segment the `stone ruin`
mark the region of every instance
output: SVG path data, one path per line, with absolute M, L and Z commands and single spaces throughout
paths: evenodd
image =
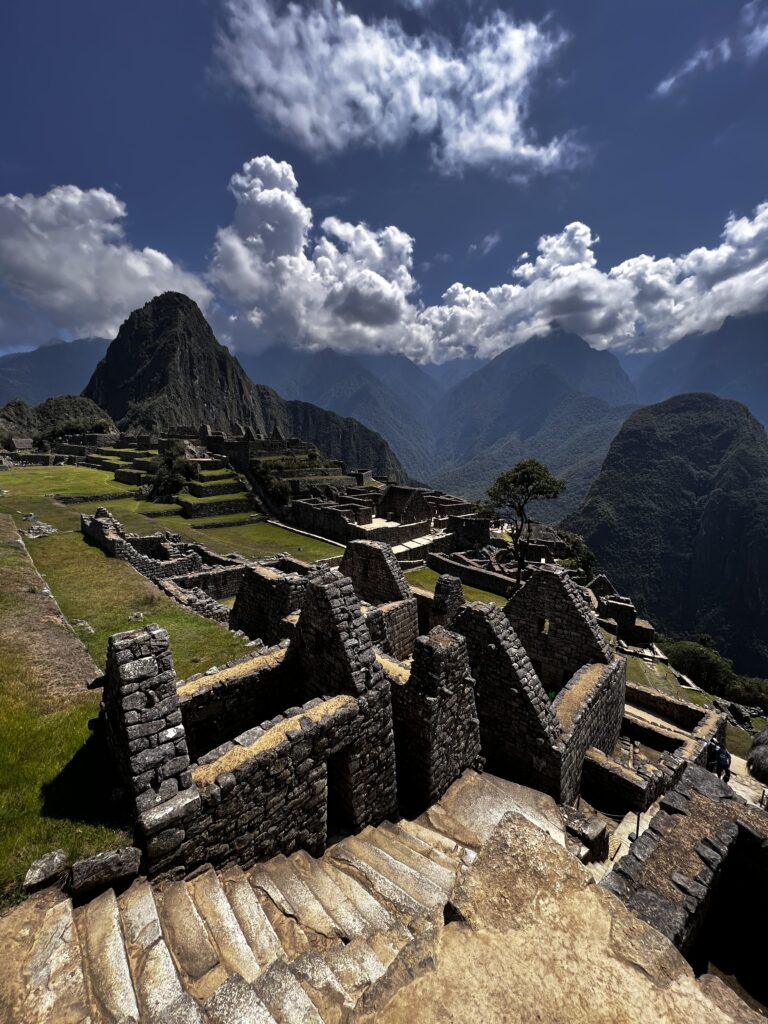
M 99 723 L 134 811 L 137 841 L 150 874 L 189 871 L 202 864 L 251 863 L 302 847 L 317 854 L 338 831 L 352 833 L 404 811 L 416 815 L 438 799 L 466 769 L 487 764 L 498 774 L 548 793 L 562 804 L 574 804 L 583 790 L 645 808 L 678 779 L 687 759 L 702 761 L 707 743 L 722 725 L 722 717 L 696 708 L 686 749 L 677 735 L 653 737 L 646 722 L 643 741 L 663 748 L 653 765 L 625 764 L 616 756 L 621 734 L 632 725 L 626 699 L 626 666 L 605 641 L 580 591 L 561 569 L 542 569 L 503 607 L 466 603 L 456 578 L 441 577 L 434 596 L 413 593 L 389 547 L 378 542 L 356 541 L 348 546 L 339 569 L 276 558 L 271 566 L 240 564 L 241 581 L 231 624 L 271 645 L 227 667 L 182 681 L 175 678 L 167 634 L 153 625 L 110 638 Z
M 607 576 L 600 574 L 588 584 L 588 589 L 594 595 L 598 620 L 601 627 L 614 636 L 628 648 L 653 648 L 655 637 L 654 628 L 648 621 L 638 617 L 636 607 L 630 598 L 619 594 Z

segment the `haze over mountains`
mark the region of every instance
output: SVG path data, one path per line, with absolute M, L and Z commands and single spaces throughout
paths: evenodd
M 742 404 L 708 394 L 686 394 L 633 412 L 619 431 L 583 506 L 563 524 L 582 535 L 620 592 L 631 595 L 660 631 L 677 635 L 709 634 L 734 662 L 737 671 L 768 677 L 768 448 L 766 431 Z

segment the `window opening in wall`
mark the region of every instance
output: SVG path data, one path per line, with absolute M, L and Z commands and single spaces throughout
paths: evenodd
M 550 630 L 550 619 L 542 617 L 543 618 L 539 618 L 538 631 L 540 636 L 549 636 Z

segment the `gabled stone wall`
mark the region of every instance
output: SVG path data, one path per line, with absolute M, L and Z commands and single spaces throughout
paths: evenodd
M 612 651 L 602 635 L 595 617 L 579 590 L 563 569 L 546 567 L 535 571 L 528 580 L 509 600 L 504 608 L 504 612 L 527 652 L 547 693 L 559 691 L 583 665 L 593 662 L 608 664 L 612 658 Z
M 540 788 L 556 796 L 560 795 L 562 747 L 556 749 L 561 739 L 560 724 L 519 639 L 500 609 L 494 606 L 475 603 L 463 607 L 453 621 L 453 628 L 465 637 L 471 671 L 476 681 L 475 693 L 483 752 L 491 769 L 518 782 Z
M 243 576 L 229 620 L 231 629 L 244 631 L 252 640 L 258 638 L 270 646 L 291 635 L 294 626 L 286 621 L 289 616 L 301 609 L 308 577 L 294 573 L 285 573 L 266 566 L 248 566 L 243 569 Z

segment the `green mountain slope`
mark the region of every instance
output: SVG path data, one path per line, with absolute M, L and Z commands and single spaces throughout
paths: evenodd
M 239 423 L 267 433 L 277 426 L 287 435 L 299 436 L 316 444 L 328 455 L 341 459 L 351 467 L 364 466 L 401 481 L 408 476 L 385 440 L 353 419 L 344 418 L 304 402 L 286 401 L 270 388 L 254 384 L 231 353 L 218 342 L 198 306 L 185 295 L 169 292 L 157 297 L 128 317 L 83 392 L 108 411 L 124 430 L 158 430 L 189 425 L 196 428 L 207 422 L 213 429 L 231 430 Z
M 708 633 L 716 638 L 741 672 L 768 676 L 768 460 L 767 432 L 742 404 L 699 393 L 674 397 L 660 404 L 637 410 L 628 418 L 611 445 L 601 471 L 581 508 L 563 522 L 565 527 L 582 533 L 605 571 L 622 591 L 631 595 L 661 631 L 676 634 Z
M 107 413 L 92 401 L 84 397 L 68 395 L 50 398 L 36 406 L 30 406 L 27 402 L 18 399 L 6 404 L 0 411 L 0 430 L 16 436 L 35 437 L 77 432 L 110 432 L 117 428 Z

